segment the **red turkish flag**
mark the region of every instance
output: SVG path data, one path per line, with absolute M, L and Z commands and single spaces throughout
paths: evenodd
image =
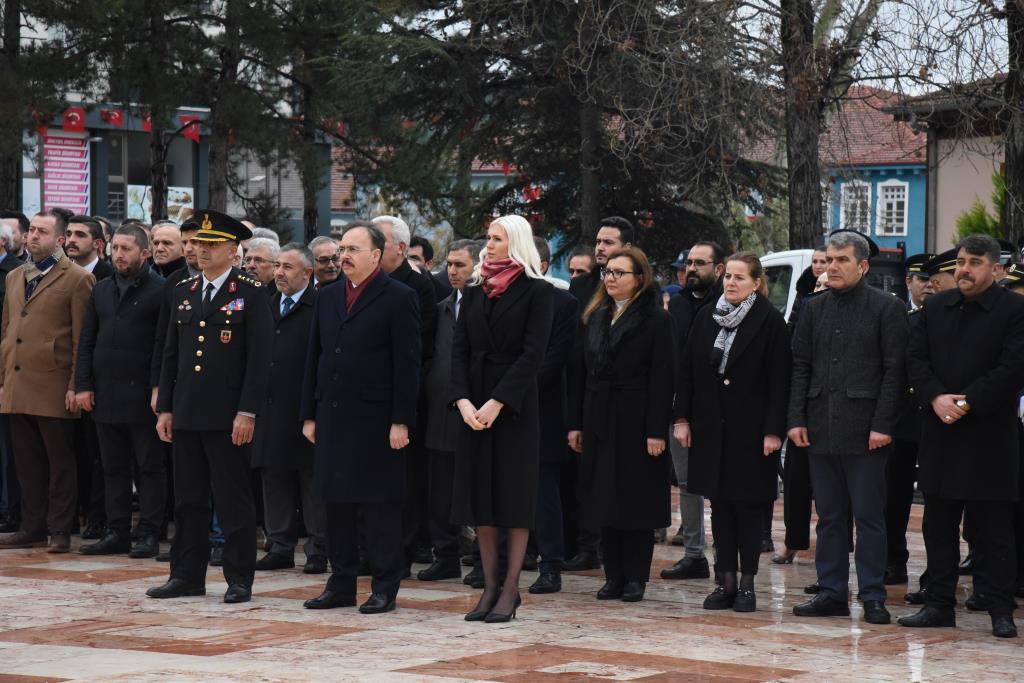
M 85 132 L 85 110 L 81 107 L 70 107 L 63 113 L 63 129 L 67 132 Z
M 146 113 L 142 118 L 141 123 L 141 127 L 143 131 L 148 132 L 152 132 L 152 117 L 151 113 Z
M 185 126 L 182 133 L 183 137 L 191 140 L 196 143 L 200 143 L 200 138 L 201 132 L 199 123 L 191 123 L 201 121 L 201 117 L 194 115 L 179 115 L 178 119 L 181 125 Z
M 101 109 L 100 113 L 101 119 L 111 125 L 119 127 L 123 127 L 124 122 L 123 111 L 118 109 Z

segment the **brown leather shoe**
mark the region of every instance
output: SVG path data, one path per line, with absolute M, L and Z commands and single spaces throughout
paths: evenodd
M 56 534 L 51 535 L 47 552 L 53 554 L 69 553 L 70 549 L 70 534 L 54 533 Z
M 47 538 L 45 533 L 34 534 L 23 530 L 19 530 L 11 533 L 0 534 L 0 549 L 43 547 L 47 545 Z

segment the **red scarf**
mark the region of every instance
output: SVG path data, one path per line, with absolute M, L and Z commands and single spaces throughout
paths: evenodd
M 524 266 L 509 258 L 492 261 L 483 261 L 480 272 L 483 279 L 482 286 L 488 298 L 496 298 L 502 295 L 524 271 Z

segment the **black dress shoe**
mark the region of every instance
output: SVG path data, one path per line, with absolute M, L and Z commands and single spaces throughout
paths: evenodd
M 874 624 L 891 624 L 891 616 L 885 606 L 883 601 L 875 600 L 864 600 L 863 605 L 864 619 L 867 623 Z
M 0 513 L 0 533 L 12 533 L 17 531 L 20 529 L 21 521 L 19 515 L 10 513 Z
M 101 539 L 105 534 L 105 524 L 90 521 L 81 533 L 81 538 L 85 540 L 92 540 Z
M 215 567 L 219 567 L 223 566 L 223 560 L 224 546 L 220 544 L 212 546 L 210 555 L 209 566 Z
M 596 553 L 583 551 L 579 553 L 575 556 L 567 561 L 563 565 L 563 571 L 581 571 L 594 569 L 598 569 L 602 566 Z
M 770 537 L 764 537 L 761 542 L 760 551 L 762 553 L 770 553 L 775 551 L 775 547 L 773 541 Z
M 703 609 L 710 610 L 723 610 L 733 608 L 737 592 L 735 591 L 728 591 L 725 587 L 720 585 L 715 588 L 713 592 L 706 597 L 703 603 Z
M 702 557 L 697 558 L 689 557 L 684 557 L 678 561 L 672 566 L 661 571 L 660 575 L 662 579 L 689 579 L 710 578 L 710 569 L 706 558 Z
M 804 587 L 803 592 L 810 595 L 816 595 L 820 593 L 822 589 L 819 583 L 817 581 Z
M 142 536 L 135 544 L 132 548 L 129 553 L 130 558 L 138 559 L 156 557 L 159 553 L 159 541 L 157 536 L 155 534 Z
M 992 632 L 995 637 L 1004 638 L 1015 638 L 1019 635 L 1013 619 L 1011 615 L 994 615 L 991 617 L 992 625 Z
M 906 584 L 908 581 L 908 576 L 905 565 L 889 565 L 886 569 L 883 581 L 885 585 L 897 585 Z
M 287 555 L 280 553 L 269 552 L 257 561 L 254 569 L 263 571 L 295 568 L 294 555 Z
M 435 560 L 432 550 L 429 548 L 418 548 L 415 552 L 413 562 L 419 564 L 432 564 Z
M 223 602 L 229 604 L 243 603 L 251 601 L 251 591 L 250 587 L 240 584 L 230 584 L 224 596 Z
M 396 597 L 380 593 L 372 593 L 368 599 L 359 608 L 359 612 L 363 614 L 378 614 L 394 610 L 396 606 Z
M 533 584 L 529 587 L 528 592 L 532 594 L 548 594 L 560 592 L 562 587 L 560 575 L 552 572 L 543 572 L 538 577 Z
M 327 557 L 320 555 L 315 555 L 307 558 L 306 562 L 303 568 L 303 574 L 322 574 L 327 572 Z
M 733 611 L 743 613 L 756 611 L 756 595 L 753 589 L 740 587 L 737 591 L 732 607 Z
M 965 607 L 970 611 L 988 611 L 992 602 L 990 600 L 985 594 L 974 593 L 965 600 Z
M 146 595 L 152 598 L 160 599 L 164 599 L 184 597 L 201 596 L 205 595 L 205 587 L 200 585 L 193 585 L 181 579 L 171 578 L 163 585 L 159 587 L 154 587 L 147 590 Z
M 624 584 L 621 600 L 624 602 L 637 602 L 642 601 L 645 593 L 646 582 L 640 581 L 629 581 Z
M 921 628 L 955 627 L 956 623 L 955 618 L 955 614 L 952 609 L 944 610 L 929 606 L 925 606 L 916 614 L 898 618 L 897 623 L 904 627 Z
M 424 581 L 435 581 L 462 577 L 461 568 L 458 563 L 453 559 L 435 561 L 431 566 L 417 573 L 417 580 Z
M 905 594 L 904 599 L 908 604 L 915 605 L 925 605 L 927 601 L 927 590 L 923 588 L 916 592 L 909 592 Z
M 102 538 L 95 543 L 84 545 L 81 547 L 79 552 L 84 555 L 102 555 L 123 554 L 128 553 L 131 549 L 130 537 L 122 536 L 116 532 L 108 530 Z
M 621 599 L 624 592 L 624 583 L 620 580 L 607 580 L 606 582 L 598 592 L 596 596 L 598 600 L 604 600 Z
M 794 606 L 793 611 L 795 616 L 810 617 L 849 616 L 849 605 L 844 601 L 837 600 L 827 595 L 819 593 L 808 602 Z
M 485 581 L 484 575 L 482 567 L 474 567 L 470 572 L 463 577 L 463 583 L 477 589 L 483 588 Z
M 158 562 L 163 562 L 165 563 L 170 562 L 171 556 L 169 549 L 167 552 L 162 552 L 156 555 L 154 559 Z
M 960 563 L 958 567 L 958 571 L 961 576 L 973 574 L 974 562 L 974 556 L 973 552 L 969 552 L 967 556 Z
M 326 588 L 318 597 L 304 601 L 303 606 L 307 609 L 330 609 L 344 607 L 354 607 L 356 604 L 356 598 L 354 594 L 346 594 Z
M 537 557 L 534 555 L 528 555 L 528 554 L 524 556 L 522 567 L 522 571 L 536 571 L 538 567 Z

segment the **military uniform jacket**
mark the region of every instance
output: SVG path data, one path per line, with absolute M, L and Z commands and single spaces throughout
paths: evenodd
M 231 431 L 235 415 L 240 412 L 259 414 L 265 404 L 274 325 L 266 296 L 259 283 L 237 268 L 232 268 L 228 277 L 215 295 L 207 312 L 202 311 L 202 275 L 181 280 L 174 288 L 162 364 L 158 403 L 158 412 L 173 412 L 174 429 L 205 431 Z
M 1024 298 L 995 284 L 975 300 L 967 301 L 957 289 L 930 296 L 916 317 L 908 352 L 908 372 L 910 384 L 922 407 L 922 432 L 919 453 L 918 487 L 923 493 L 954 500 L 1011 501 L 1018 498 L 1018 469 L 1020 465 L 1017 424 L 1018 395 L 1024 383 Z M 931 400 L 944 393 L 965 394 L 970 408 L 967 415 L 952 424 L 942 422 L 931 407 Z

